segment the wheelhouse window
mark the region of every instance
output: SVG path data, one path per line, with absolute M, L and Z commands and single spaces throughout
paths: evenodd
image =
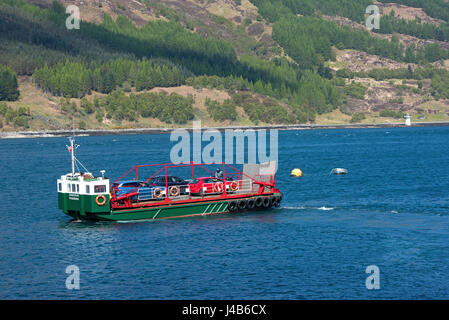
M 72 184 L 72 192 L 76 192 L 76 188 L 75 184 Z
M 106 192 L 106 185 L 97 185 L 95 186 L 94 187 L 94 192 L 97 193 L 102 193 Z
M 89 194 L 90 192 L 90 186 L 88 185 L 86 185 L 86 193 Z
M 79 193 L 79 184 L 77 184 L 76 187 L 77 193 Z
M 58 191 L 62 191 L 62 183 L 58 183 Z

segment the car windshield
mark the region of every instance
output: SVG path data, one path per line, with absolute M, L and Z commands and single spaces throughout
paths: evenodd
M 147 185 L 144 184 L 142 185 L 142 182 L 141 182 L 135 181 L 137 182 L 133 182 L 125 183 L 121 186 L 124 187 L 137 187 L 142 186 L 140 185 L 145 186 Z

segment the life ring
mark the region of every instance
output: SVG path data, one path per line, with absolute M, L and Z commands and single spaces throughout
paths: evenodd
M 215 183 L 213 188 L 215 192 L 222 192 L 223 190 L 223 184 L 221 183 Z
M 270 198 L 266 197 L 264 197 L 263 200 L 263 207 L 267 208 L 271 206 L 271 203 Z
M 250 199 L 248 200 L 246 205 L 249 210 L 253 209 L 255 205 L 255 201 L 254 199 Z
M 239 210 L 244 210 L 247 206 L 247 202 L 245 200 L 241 200 L 238 202 L 238 206 Z
M 106 201 L 106 197 L 103 195 L 99 195 L 95 198 L 97 199 L 95 200 L 97 205 L 100 206 L 101 206 L 105 205 Z M 98 200 L 102 199 L 102 201 L 101 202 Z
M 178 196 L 180 192 L 179 188 L 176 186 L 172 186 L 171 188 L 170 186 L 169 192 L 171 196 Z
M 236 201 L 232 201 L 228 203 L 228 210 L 232 212 L 236 211 L 237 209 L 237 203 Z
M 257 207 L 259 208 L 262 207 L 263 203 L 263 197 L 257 197 L 255 201 L 256 208 Z
M 238 188 L 238 183 L 234 181 L 230 184 L 230 187 L 231 191 L 235 192 L 236 191 L 240 188 Z
M 161 188 L 155 188 L 153 192 L 153 196 L 158 199 L 161 197 L 162 197 L 162 192 Z

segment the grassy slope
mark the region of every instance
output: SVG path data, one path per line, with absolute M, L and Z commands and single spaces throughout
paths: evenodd
M 53 130 L 62 129 L 68 129 L 72 128 L 72 115 L 61 111 L 60 102 L 62 98 L 43 93 L 41 90 L 35 88 L 30 77 L 19 77 L 19 87 L 21 94 L 19 101 L 6 103 L 15 109 L 22 107 L 29 107 L 33 118 L 30 122 L 30 130 L 42 130 L 49 129 Z M 194 106 L 195 120 L 201 120 L 203 126 L 253 125 L 255 124 L 249 120 L 247 116 L 241 108 L 237 107 L 238 119 L 234 121 L 217 122 L 210 118 L 206 109 L 205 104 L 206 97 L 221 102 L 232 97 L 226 92 L 219 90 L 206 88 L 196 89 L 190 86 L 178 86 L 180 87 L 160 88 L 154 88 L 149 92 L 157 92 L 164 91 L 168 93 L 174 92 L 184 96 L 192 95 L 195 101 Z M 106 119 L 100 124 L 95 118 L 94 114 L 89 115 L 82 112 L 76 116 L 76 121 L 84 121 L 89 129 L 107 129 L 122 128 L 147 127 L 162 128 L 171 126 L 164 123 L 157 119 L 151 118 L 139 118 L 137 123 L 132 123 L 125 121 L 120 122 Z M 94 91 L 91 95 L 85 96 L 88 100 L 92 101 L 95 96 L 101 97 L 105 95 Z M 16 129 L 13 126 L 4 124 L 3 131 L 12 131 Z M 80 103 L 80 99 L 71 99 L 79 107 Z M 183 126 L 192 126 L 190 122 Z M 260 121 L 259 125 L 264 125 L 266 124 Z

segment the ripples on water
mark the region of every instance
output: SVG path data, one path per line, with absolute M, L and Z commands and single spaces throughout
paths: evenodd
M 239 214 L 172 220 L 125 223 L 95 222 L 73 223 L 57 209 L 56 179 L 71 168 L 65 138 L 0 140 L 0 172 L 3 179 L 0 194 L 2 221 L 0 228 L 0 298 L 68 298 L 96 299 L 115 298 L 168 299 L 273 299 L 410 298 L 415 299 L 448 298 L 449 274 L 448 162 L 449 128 L 420 128 L 287 131 L 279 133 L 279 168 L 276 181 L 284 194 L 283 207 L 261 213 Z M 79 158 L 94 172 L 105 168 L 109 177 L 117 177 L 136 164 L 169 162 L 169 135 L 134 135 L 130 136 L 79 137 Z M 77 264 L 81 271 L 81 290 L 71 292 L 65 288 L 65 267 L 71 264 Z M 373 291 L 365 289 L 366 267 L 373 264 L 379 266 L 381 273 L 381 290 Z M 328 172 L 335 167 L 349 168 L 349 175 L 332 177 Z M 300 167 L 305 173 L 302 179 L 290 179 L 289 174 L 294 167 Z

